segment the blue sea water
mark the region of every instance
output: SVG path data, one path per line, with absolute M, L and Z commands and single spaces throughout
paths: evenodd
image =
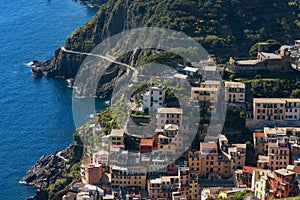
M 63 44 L 66 38 L 74 30 L 85 23 L 95 14 L 96 10 L 87 7 L 71 0 L 1 0 L 0 13 L 0 89 L 0 200 L 15 200 L 25 199 L 34 194 L 35 188 L 33 187 L 18 183 L 26 172 L 42 155 L 46 155 L 65 148 L 72 140 L 72 135 L 75 129 L 72 114 L 71 90 L 67 88 L 65 82 L 51 79 L 34 79 L 31 75 L 31 68 L 24 65 L 34 59 L 41 60 L 49 59 L 56 48 Z

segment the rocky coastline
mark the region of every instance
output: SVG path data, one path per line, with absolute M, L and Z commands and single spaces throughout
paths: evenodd
M 65 149 L 61 151 L 59 151 L 47 156 L 42 156 L 34 165 L 34 166 L 29 169 L 26 174 L 21 181 L 23 183 L 36 186 L 38 188 L 34 196 L 28 199 L 44 200 L 49 199 L 49 192 L 53 192 L 51 186 L 56 183 L 58 179 L 66 178 L 67 182 L 65 183 L 67 184 L 73 181 L 71 177 L 70 179 L 68 176 L 71 170 L 71 168 L 74 164 L 79 163 L 83 155 L 84 148 L 82 143 L 80 139 L 75 137 L 74 141 Z

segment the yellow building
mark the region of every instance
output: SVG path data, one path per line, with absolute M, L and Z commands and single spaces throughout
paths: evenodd
M 230 196 L 243 191 L 239 190 L 236 190 L 232 189 L 234 190 L 220 191 L 220 192 L 218 197 L 222 199 L 228 199 L 229 196 L 230 198 Z
M 202 169 L 201 168 L 201 162 L 200 155 L 200 151 L 194 151 L 196 152 L 189 151 L 188 154 L 188 165 L 191 170 L 192 171 L 196 171 L 194 172 L 198 175 L 201 174 Z
M 295 137 L 291 136 L 293 130 L 297 130 L 297 129 L 286 127 L 277 127 L 273 128 L 265 127 L 263 132 L 254 132 L 253 135 L 254 142 L 255 154 L 258 155 L 258 159 L 257 166 L 261 168 L 265 168 L 267 167 L 273 170 L 281 168 L 285 168 L 289 164 L 290 154 L 290 150 L 288 146 L 289 140 L 290 137 L 295 139 Z M 288 132 L 290 136 L 287 135 Z
M 163 129 L 157 129 L 155 130 L 156 134 L 154 138 L 155 144 L 155 148 L 153 149 L 158 150 L 159 157 L 160 156 L 165 155 L 180 156 L 179 153 L 188 148 L 183 146 L 184 137 L 178 135 L 179 127 L 178 125 L 172 124 L 166 124 Z
M 209 81 L 201 82 L 199 86 L 197 87 L 192 87 L 191 90 L 191 101 L 195 103 L 197 104 L 195 105 L 202 107 L 202 108 L 206 108 L 207 112 L 211 113 L 216 111 L 216 103 L 218 102 L 219 98 L 221 83 L 220 81 L 214 81 L 213 80 Z
M 124 188 L 133 187 L 136 189 L 141 190 L 145 190 L 146 188 L 146 168 L 138 167 L 126 167 L 112 166 L 111 182 L 111 186 L 114 188 Z
M 198 175 L 205 177 L 212 175 L 213 176 L 215 175 L 220 176 L 223 178 L 227 178 L 231 176 L 232 172 L 232 163 L 230 159 L 222 151 L 218 151 L 218 147 L 217 143 L 213 142 L 206 142 L 204 143 L 200 143 L 200 151 L 198 152 L 189 152 L 188 165 L 190 169 L 196 171 Z
M 300 119 L 300 99 L 275 98 L 254 98 L 253 101 L 253 125 L 258 124 L 265 121 L 273 121 L 277 123 L 278 125 L 282 125 L 286 122 L 291 121 L 299 121 Z
M 189 195 L 190 193 L 190 198 L 188 199 L 193 200 L 200 200 L 200 197 L 198 183 L 198 178 L 196 174 L 192 172 L 191 171 L 190 179 L 190 183 L 189 184 L 190 186 L 189 191 L 190 189 Z
M 258 122 L 260 122 L 270 120 L 281 122 L 284 120 L 285 112 L 285 103 L 286 103 L 285 99 L 275 98 L 254 98 L 253 101 L 253 118 Z
M 245 104 L 245 84 L 240 82 L 230 82 L 226 81 L 225 84 L 225 100 L 227 103 L 229 109 L 236 110 L 244 110 Z
M 159 108 L 157 111 L 157 126 L 159 129 L 163 129 L 166 124 L 174 124 L 179 126 L 180 128 L 182 125 L 182 120 L 183 110 L 179 108 Z

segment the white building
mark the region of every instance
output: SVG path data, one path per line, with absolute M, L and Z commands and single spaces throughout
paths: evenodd
M 147 108 L 150 110 L 161 108 L 163 107 L 165 100 L 165 87 L 163 86 L 152 86 L 149 91 L 146 92 L 143 96 L 143 103 L 142 107 L 143 109 Z

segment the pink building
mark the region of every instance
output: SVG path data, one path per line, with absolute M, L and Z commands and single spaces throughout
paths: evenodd
M 189 167 L 179 167 L 178 172 L 178 174 L 180 182 L 180 193 L 185 195 L 188 196 L 189 196 L 190 179 L 190 175 L 189 171 L 190 173 Z

